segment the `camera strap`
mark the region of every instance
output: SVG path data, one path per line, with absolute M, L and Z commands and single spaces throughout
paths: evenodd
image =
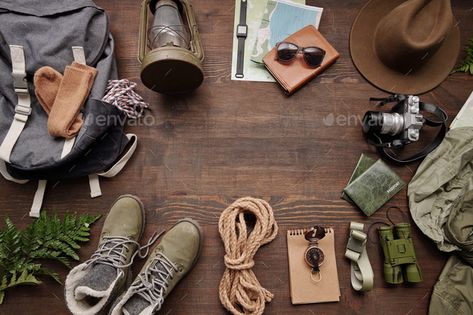
M 431 152 L 440 145 L 446 135 L 448 115 L 443 109 L 433 104 L 423 102 L 419 102 L 419 110 L 430 113 L 439 120 L 434 120 L 428 117 L 424 117 L 424 121 L 427 126 L 436 127 L 440 127 L 439 131 L 431 143 L 423 148 L 421 151 L 405 159 L 401 159 L 392 153 L 392 149 L 399 149 L 410 143 L 409 141 L 396 140 L 388 142 L 383 141 L 380 137 L 374 134 L 367 137 L 368 142 L 376 147 L 379 154 L 386 159 L 399 164 L 406 164 L 420 160 L 426 157 Z M 382 106 L 389 103 L 395 102 L 397 103 L 391 110 L 391 112 L 397 112 L 408 97 L 404 95 L 394 95 L 387 98 L 370 98 L 370 101 L 379 101 L 378 106 Z

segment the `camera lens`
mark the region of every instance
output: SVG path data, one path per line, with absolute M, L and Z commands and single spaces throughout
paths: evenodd
M 380 133 L 383 125 L 383 113 L 381 112 L 372 111 L 368 111 L 365 115 L 362 122 L 363 132 L 368 134 L 373 133 Z

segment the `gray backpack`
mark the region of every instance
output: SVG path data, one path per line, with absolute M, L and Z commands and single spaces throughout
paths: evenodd
M 30 215 L 39 216 L 47 181 L 89 176 L 92 198 L 100 196 L 99 176 L 112 177 L 119 173 L 133 154 L 137 145 L 136 135 L 122 133 L 126 116 L 115 107 L 102 101 L 109 80 L 117 79 L 117 69 L 114 57 L 114 41 L 109 31 L 108 18 L 104 11 L 91 0 L 1 0 L 0 6 L 0 172 L 6 180 L 18 183 L 25 183 L 29 180 L 39 180 L 38 190 L 35 195 Z M 47 125 L 48 117 L 35 97 L 33 81 L 33 75 L 41 66 L 49 66 L 62 73 L 73 61 L 83 63 L 96 68 L 98 72 L 89 97 L 81 112 L 84 123 L 78 135 L 73 139 L 53 138 L 48 134 Z

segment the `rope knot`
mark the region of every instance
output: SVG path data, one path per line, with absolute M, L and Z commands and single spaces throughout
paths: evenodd
M 224 256 L 225 265 L 228 269 L 233 270 L 245 270 L 253 268 L 255 264 L 254 260 L 253 259 L 249 260 L 251 261 L 239 262 L 234 259 L 231 258 L 227 255 Z

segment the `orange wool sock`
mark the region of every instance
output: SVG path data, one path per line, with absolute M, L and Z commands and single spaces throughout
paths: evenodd
M 37 70 L 34 76 L 34 80 L 35 92 L 37 98 L 40 104 L 48 115 L 49 115 L 58 91 L 63 75 L 51 67 L 46 66 Z
M 83 124 L 83 120 L 79 115 L 81 109 L 87 99 L 94 82 L 97 71 L 95 68 L 74 62 L 71 66 L 67 66 L 63 76 L 52 68 L 48 67 L 44 67 L 38 70 L 34 79 L 37 98 L 46 112 L 49 114 L 48 125 L 48 130 L 50 135 L 55 137 L 72 138 L 78 133 Z

